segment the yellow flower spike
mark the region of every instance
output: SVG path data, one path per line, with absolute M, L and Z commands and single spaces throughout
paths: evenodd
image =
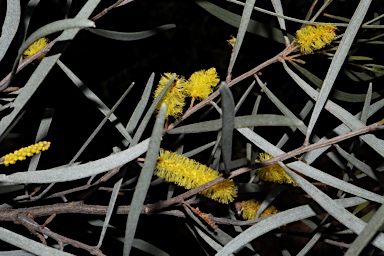
M 157 165 L 154 174 L 168 182 L 172 182 L 187 189 L 195 188 L 213 180 L 221 176 L 219 172 L 184 156 L 176 154 L 176 153 L 160 149 L 160 155 L 157 161 Z M 226 180 L 199 193 L 220 203 L 227 204 L 233 201 L 237 195 L 237 191 L 238 189 L 233 180 Z
M 187 95 L 193 97 L 191 98 L 203 100 L 207 98 L 212 92 L 214 87 L 216 87 L 220 81 L 220 79 L 219 79 L 215 68 L 211 68 L 207 70 L 201 70 L 193 73 L 190 77 L 185 87 L 185 91 Z
M 155 111 L 159 111 L 162 103 L 165 103 L 167 108 L 166 117 L 172 116 L 176 118 L 183 113 L 183 109 L 185 105 L 185 98 L 186 96 L 184 92 L 184 87 L 186 82 L 184 77 L 180 76 L 176 76 L 176 77 L 173 83 L 157 106 Z M 156 99 L 160 93 L 171 79 L 173 75 L 172 73 L 164 73 L 160 80 L 157 88 L 154 93 L 154 99 Z
M 0 164 L 4 164 L 6 166 L 17 163 L 15 162 L 25 160 L 27 156 L 28 157 L 35 155 L 33 154 L 38 154 L 42 151 L 48 150 L 50 146 L 51 142 L 47 141 L 41 141 L 41 142 L 16 150 L 12 153 L 10 153 L 0 158 Z
M 255 218 L 257 212 L 261 205 L 261 202 L 251 199 L 252 200 L 243 201 L 239 203 L 236 203 L 236 207 L 240 210 L 242 217 L 247 220 L 251 220 Z M 263 217 L 278 213 L 279 211 L 272 205 L 268 207 L 260 214 L 260 217 Z
M 335 31 L 337 30 L 337 27 L 329 24 L 321 24 L 316 26 L 312 25 L 308 25 L 302 28 L 296 32 L 296 41 L 300 46 L 300 50 L 302 54 L 310 54 L 314 52 L 314 50 L 318 50 L 324 47 L 329 44 L 335 39 L 336 35 Z
M 273 164 L 273 165 L 266 166 L 259 169 L 258 168 L 258 173 L 260 180 L 276 183 L 284 183 L 291 184 L 294 186 L 298 186 L 298 184 L 286 173 L 282 167 L 277 164 Z M 256 162 L 262 162 L 273 158 L 273 156 L 272 156 L 267 153 L 260 153 L 258 159 L 257 157 Z
M 23 59 L 26 59 L 30 57 L 38 52 L 46 46 L 49 42 L 50 41 L 46 38 L 44 37 L 39 39 L 33 43 L 24 51 L 23 55 Z M 39 62 L 43 57 L 44 59 L 45 54 L 44 54 L 38 57 Z

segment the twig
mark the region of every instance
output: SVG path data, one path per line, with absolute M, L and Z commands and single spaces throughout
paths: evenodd
M 30 214 L 24 213 L 22 214 L 18 214 L 16 219 L 15 220 L 16 224 L 21 224 L 26 227 L 29 231 L 36 235 L 41 239 L 45 240 L 43 236 L 41 236 L 41 234 L 45 235 L 54 239 L 61 245 L 65 243 L 74 246 L 74 247 L 83 249 L 89 252 L 94 255 L 101 256 L 102 256 L 106 255 L 102 253 L 101 250 L 95 248 L 95 247 L 87 245 L 78 241 L 65 237 L 54 232 L 44 227 L 42 229 L 41 226 L 33 220 L 33 216 Z M 46 245 L 46 242 L 42 242 L 45 243 Z
M 287 47 L 281 52 L 274 57 L 262 63 L 251 70 L 239 76 L 232 80 L 228 83 L 228 88 L 251 76 L 255 74 L 262 69 L 274 63 L 278 62 L 288 54 L 294 46 L 292 43 L 291 45 Z M 197 111 L 205 106 L 210 104 L 210 102 L 214 100 L 220 93 L 220 92 L 221 91 L 217 90 L 214 92 L 206 99 L 197 104 L 193 107 L 188 109 L 184 114 L 184 115 L 168 126 L 167 130 L 170 130 L 174 128 L 191 115 Z

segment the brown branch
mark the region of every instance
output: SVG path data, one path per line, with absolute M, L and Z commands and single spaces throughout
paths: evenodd
M 287 47 L 281 52 L 279 53 L 274 57 L 262 63 L 251 70 L 248 71 L 232 80 L 228 83 L 229 88 L 230 87 L 251 76 L 255 74 L 261 70 L 262 69 L 274 63 L 279 62 L 281 58 L 285 58 L 285 56 L 293 49 L 291 48 L 295 46 L 296 45 L 292 44 Z M 183 116 L 178 119 L 173 123 L 168 126 L 167 130 L 170 130 L 174 128 L 191 115 L 197 111 L 205 106 L 210 104 L 210 102 L 214 100 L 220 93 L 220 92 L 221 91 L 217 90 L 211 94 L 208 98 L 195 105 L 194 107 L 190 108 L 185 112 Z
M 37 59 L 42 55 L 46 54 L 53 46 L 56 42 L 58 38 L 55 39 L 48 44 L 42 49 L 30 57 L 26 59 L 23 60 L 18 66 L 15 72 L 15 74 L 22 70 L 24 68 L 28 65 L 33 62 Z M 9 74 L 0 81 L 0 91 L 2 91 L 7 88 L 7 84 L 10 80 L 12 76 L 12 70 Z
M 41 226 L 33 220 L 33 216 L 29 213 L 20 213 L 22 214 L 18 214 L 16 220 L 15 218 L 15 223 L 20 224 L 24 226 L 32 233 L 38 236 L 43 243 L 46 244 L 45 239 L 41 234 L 45 235 L 54 239 L 59 243 L 61 248 L 62 248 L 64 243 L 69 244 L 77 248 L 83 249 L 94 255 L 100 256 L 104 256 L 104 255 L 101 251 L 101 250 L 95 248 L 95 247 L 87 245 L 78 241 L 65 237 L 54 232 L 44 227 L 42 229 Z
M 67 195 L 71 193 L 82 191 L 98 185 L 109 180 L 111 178 L 117 173 L 118 173 L 121 167 L 116 167 L 108 172 L 97 180 L 97 181 L 92 184 L 89 183 L 89 182 L 85 185 L 78 187 L 55 193 L 47 197 L 47 199 L 52 198 L 61 197 Z

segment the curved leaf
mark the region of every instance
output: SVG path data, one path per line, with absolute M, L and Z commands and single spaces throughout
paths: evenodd
M 335 98 L 335 99 L 347 102 L 361 102 L 365 101 L 366 95 L 367 94 L 356 94 L 348 93 L 337 89 L 333 89 L 331 97 Z M 295 67 L 295 69 L 301 73 L 303 75 L 310 81 L 319 88 L 321 88 L 323 81 L 312 73 L 310 72 L 306 69 L 299 65 L 294 62 L 290 63 Z M 372 99 L 376 99 L 382 96 L 383 93 L 377 92 L 373 92 L 372 95 Z
M 143 39 L 150 37 L 156 34 L 164 31 L 170 29 L 174 28 L 177 26 L 174 24 L 166 24 L 168 25 L 159 26 L 159 27 L 144 31 L 138 32 L 122 32 L 114 31 L 99 29 L 89 29 L 89 31 L 97 35 L 105 37 L 110 39 L 124 41 L 131 41 Z
M 93 21 L 86 19 L 72 18 L 74 19 L 67 19 L 55 21 L 44 26 L 40 28 L 30 35 L 26 40 L 21 46 L 19 49 L 18 56 L 17 61 L 23 53 L 32 43 L 41 38 L 53 33 L 65 30 L 76 28 L 95 27 L 95 25 Z
M 309 205 L 302 206 L 287 210 L 270 216 L 264 219 L 247 229 L 225 245 L 215 256 L 223 256 L 228 255 L 233 252 L 242 247 L 249 242 L 270 231 L 274 229 L 296 221 L 318 215 Z M 347 199 L 340 199 L 335 201 L 343 207 L 349 207 L 357 205 L 366 201 L 360 198 L 349 198 Z
M 36 254 L 36 255 L 49 256 L 55 255 L 60 256 L 68 256 L 73 255 L 48 246 L 41 243 L 25 237 L 25 236 L 20 235 L 4 228 L 0 227 L 0 240 L 1 240 L 18 247 L 26 251 Z
M 80 179 L 88 177 L 102 173 L 123 165 L 135 159 L 147 151 L 149 140 L 148 138 L 140 143 L 125 150 L 94 161 L 79 165 L 73 166 L 67 166 L 33 172 L 19 172 L 8 175 L 0 174 L 0 182 L 11 183 L 43 183 L 62 182 Z
M 259 115 L 251 115 L 245 116 L 235 117 L 235 123 L 234 128 L 248 127 L 261 126 L 299 126 L 304 124 L 296 118 L 290 118 L 285 116 L 279 115 L 261 114 Z M 204 132 L 217 131 L 222 128 L 222 119 L 217 119 L 215 120 L 207 121 L 183 126 L 172 129 L 167 131 L 167 133 L 172 134 L 197 133 Z
M 7 0 L 6 9 L 6 14 L 1 32 L 0 41 L 0 61 L 2 60 L 8 49 L 16 33 L 19 26 L 21 12 L 20 7 L 20 1 L 8 0 Z
M 284 166 L 285 172 L 293 178 L 306 193 L 308 193 L 311 197 L 313 199 L 332 216 L 339 221 L 348 228 L 357 234 L 361 233 L 367 225 L 364 221 L 360 219 L 341 206 L 323 192 L 308 181 L 288 168 Z M 382 250 L 384 249 L 384 234 L 380 232 L 372 242 L 373 245 Z M 381 226 L 380 224 L 377 226 Z M 283 164 L 280 165 L 283 166 Z
M 241 16 L 238 15 L 226 10 L 211 3 L 205 0 L 196 0 L 197 4 L 216 17 L 230 25 L 236 27 L 240 27 Z M 265 38 L 271 39 L 279 43 L 285 44 L 285 42 L 281 32 L 279 29 L 267 26 L 260 22 L 255 21 L 250 19 L 247 29 L 248 32 L 252 33 Z M 294 39 L 292 35 L 289 35 L 290 39 Z

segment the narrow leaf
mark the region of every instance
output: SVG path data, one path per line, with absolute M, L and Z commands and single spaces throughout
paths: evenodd
M 166 109 L 166 105 L 162 104 L 153 129 L 143 167 L 140 174 L 131 203 L 126 225 L 123 254 L 124 256 L 128 256 L 131 250 L 135 234 L 139 218 L 142 211 L 143 205 L 153 174 L 154 169 L 155 169 L 158 157 L 158 154 L 160 147 L 165 120 Z
M 88 177 L 102 173 L 123 165 L 135 159 L 147 151 L 149 139 L 147 139 L 136 145 L 123 151 L 108 156 L 100 159 L 83 164 L 74 166 L 67 166 L 33 172 L 19 172 L 8 175 L 0 174 L 0 182 L 13 183 L 43 183 L 62 182 L 80 179 Z
M 18 53 L 18 57 L 15 59 L 17 60 L 20 58 L 23 53 L 31 44 L 37 40 L 50 34 L 65 30 L 77 28 L 94 27 L 96 27 L 95 26 L 94 22 L 86 19 L 71 18 L 73 19 L 67 19 L 55 21 L 44 26 L 40 28 L 30 35 L 26 40 L 21 46 L 19 49 Z
M 331 97 L 335 98 L 335 99 L 347 102 L 361 102 L 365 101 L 366 95 L 367 94 L 360 94 L 348 93 L 337 89 L 333 89 Z M 319 88 L 321 88 L 323 83 L 323 81 L 312 73 L 310 72 L 306 69 L 299 65 L 294 62 L 290 63 L 303 75 L 311 82 Z M 381 97 L 382 94 L 377 92 L 373 92 L 375 93 L 372 93 L 372 99 L 376 99 L 380 97 Z
M 40 123 L 37 134 L 35 139 L 35 143 L 37 143 L 45 139 L 48 133 L 49 128 L 51 124 L 53 115 L 54 113 L 54 109 L 50 108 L 46 109 L 44 113 L 43 118 Z M 28 171 L 35 171 L 37 167 L 41 154 L 38 154 L 33 156 L 28 167 Z
M 191 157 L 211 147 L 215 145 L 216 141 L 215 141 L 208 143 L 195 149 L 185 153 L 183 155 L 187 157 Z
M 281 0 L 271 0 L 273 7 L 276 13 L 276 14 L 280 15 L 284 15 L 283 12 L 282 3 L 281 5 Z M 285 33 L 286 33 L 286 29 L 285 22 L 284 18 L 280 17 L 277 17 L 279 24 L 281 30 Z M 284 38 L 287 46 L 289 44 L 289 40 L 287 36 L 285 35 L 284 34 Z
M 239 101 L 238 102 L 235 107 L 235 113 L 237 113 L 237 112 L 242 105 L 249 94 L 253 88 L 255 83 L 255 81 L 252 82 L 252 83 L 243 94 Z
M 284 167 L 285 172 L 291 176 L 300 186 L 303 190 L 307 193 L 323 208 L 331 215 L 345 226 L 350 229 L 357 234 L 361 233 L 365 227 L 366 223 L 360 219 L 338 204 L 332 199 L 305 179 L 288 168 Z M 384 234 L 380 233 L 372 242 L 373 245 L 382 250 L 384 249 Z M 380 221 L 384 221 L 384 217 L 380 217 L 383 219 Z
M 302 121 L 301 121 L 296 118 L 292 118 L 279 115 L 262 114 L 258 115 L 254 115 L 235 117 L 235 121 L 234 128 L 248 127 L 263 126 L 298 126 L 303 125 Z M 217 131 L 222 129 L 222 119 L 217 119 L 215 120 L 207 121 L 183 126 L 172 129 L 167 131 L 167 133 L 172 134 L 199 133 L 204 132 Z
M 235 120 L 235 106 L 233 97 L 231 92 L 228 86 L 223 82 L 220 87 L 220 91 L 222 99 L 222 138 L 221 143 L 223 160 L 225 168 L 225 172 L 224 173 L 228 176 L 230 173 L 230 168 L 231 170 L 230 164 L 232 157 L 233 132 Z
M 361 117 L 360 119 L 362 123 L 366 124 L 368 118 L 369 110 L 372 98 L 372 83 L 370 83 L 368 88 L 362 112 Z
M 311 117 L 309 122 L 306 136 L 305 143 L 309 143 L 309 138 L 321 112 L 327 100 L 329 94 L 331 90 L 339 72 L 343 64 L 355 37 L 359 29 L 372 0 L 361 0 L 350 22 L 341 41 L 329 68 L 325 79 L 317 100 Z
M 85 149 L 91 142 L 95 137 L 104 125 L 108 120 L 112 114 L 121 103 L 130 91 L 134 85 L 134 83 L 132 83 L 121 96 L 111 109 L 99 124 L 92 133 L 87 139 L 69 163 L 69 165 L 72 165 L 82 153 Z
M 2 184 L 0 187 L 0 195 L 3 194 L 12 192 L 17 191 L 24 189 L 24 185 L 6 185 Z
M 143 93 L 140 100 L 137 105 L 132 115 L 131 116 L 126 128 L 127 131 L 130 135 L 136 127 L 136 126 L 139 122 L 139 120 L 141 117 L 147 105 L 151 92 L 154 80 L 154 74 L 153 72 L 149 78 Z
M 246 0 L 245 4 L 241 18 L 240 24 L 237 35 L 236 40 L 231 57 L 230 62 L 228 66 L 227 77 L 231 77 L 233 67 L 236 60 L 239 52 L 247 30 L 250 19 L 256 0 Z
M 157 256 L 170 256 L 169 254 L 157 247 L 141 239 L 139 239 L 135 238 L 133 242 L 133 247 L 137 249 L 145 252 L 152 255 Z
M 195 0 L 196 3 L 201 7 L 211 14 L 230 25 L 236 27 L 240 27 L 241 16 L 233 13 L 224 9 L 205 0 Z M 271 39 L 279 43 L 285 44 L 285 42 L 282 36 L 280 30 L 272 27 L 267 26 L 260 22 L 252 20 L 250 20 L 247 29 L 248 32 L 252 33 L 265 38 Z M 289 37 L 293 40 L 293 35 Z
M 108 227 L 110 227 L 109 222 L 111 217 L 114 212 L 115 203 L 121 187 L 122 181 L 124 179 L 120 178 L 114 185 L 113 189 L 109 202 L 106 214 L 105 219 L 102 226 L 102 230 L 99 239 L 99 241 L 96 247 L 99 248 L 101 247 L 102 243 L 106 233 Z
M 131 41 L 143 39 L 150 37 L 156 34 L 176 27 L 176 25 L 174 24 L 166 24 L 168 25 L 163 25 L 149 30 L 138 32 L 120 32 L 107 30 L 99 29 L 89 29 L 89 31 L 97 35 L 105 37 L 110 39 L 124 41 Z
M 108 119 L 111 123 L 114 123 L 116 128 L 126 140 L 130 141 L 132 140 L 131 136 L 127 133 L 123 125 L 119 122 L 117 122 L 117 118 L 114 113 L 110 110 L 98 96 L 90 90 L 88 86 L 87 86 L 73 73 L 71 69 L 70 69 L 60 60 L 58 60 L 57 63 L 58 65 L 62 70 L 71 80 L 81 91 L 84 95 L 86 97 L 93 103 L 96 105 L 100 112 L 102 112 L 104 116 L 107 116 L 109 112 L 110 113 Z
M 40 1 L 41 0 L 30 0 L 24 9 L 24 11 L 23 16 L 25 29 L 24 30 L 23 41 L 25 41 L 25 39 L 29 26 L 30 20 L 33 14 L 33 13 L 38 5 Z
M 50 256 L 54 255 L 61 256 L 67 256 L 74 255 L 53 248 L 36 241 L 30 239 L 18 234 L 1 227 L 0 228 L 0 240 L 4 241 L 17 247 L 37 255 L 46 256 Z
M 272 230 L 296 221 L 304 219 L 309 218 L 318 214 L 308 205 L 304 205 L 281 212 L 270 216 L 253 225 L 237 236 L 232 240 L 225 245 L 215 256 L 226 256 L 242 247 L 245 244 L 251 241 Z M 349 198 L 347 199 L 342 199 L 334 200 L 338 203 L 343 207 L 351 207 L 365 202 L 365 200 L 358 198 Z
M 268 97 L 281 112 L 286 116 L 292 119 L 292 120 L 296 119 L 298 123 L 302 121 L 294 115 L 292 111 L 281 102 L 266 86 L 266 84 L 265 84 L 260 81 L 259 83 L 260 87 L 261 87 Z M 297 126 L 291 127 L 292 131 L 296 131 L 296 127 L 304 134 L 306 133 L 307 128 L 304 124 Z
M 19 26 L 20 20 L 21 11 L 20 8 L 20 1 L 8 0 L 7 0 L 6 7 L 6 14 L 3 24 L 1 32 L 0 41 L 0 61 L 2 60 L 8 49 L 16 33 Z M 4 1 L 2 6 L 4 7 Z
M 368 176 L 374 179 L 374 180 L 378 180 L 378 179 L 372 168 L 368 165 L 359 160 L 344 150 L 338 145 L 335 145 L 336 149 L 342 157 L 343 157 L 350 163 L 358 169 L 364 173 Z
M 142 120 L 132 140 L 131 145 L 136 145 L 140 139 L 155 109 L 172 84 L 176 76 L 176 74 L 173 75 L 173 76 L 167 84 L 162 91 L 158 96 L 153 102 Z
M 362 251 L 381 228 L 384 222 L 384 205 L 381 205 L 380 207 L 375 214 L 367 224 L 363 230 L 350 246 L 344 256 L 348 256 L 359 255 Z

